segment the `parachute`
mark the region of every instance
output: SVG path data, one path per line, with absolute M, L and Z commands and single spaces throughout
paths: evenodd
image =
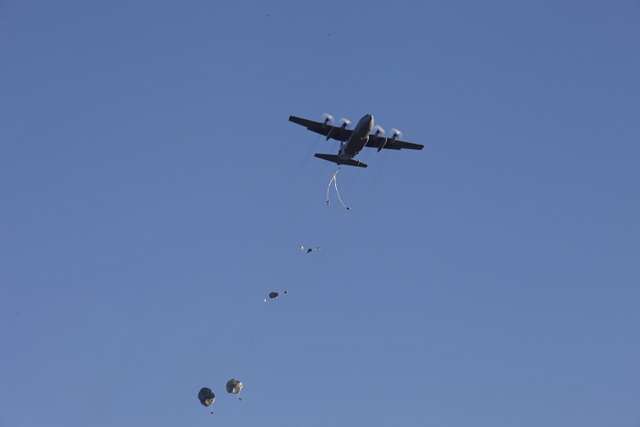
M 244 386 L 242 382 L 234 378 L 229 379 L 226 384 L 226 389 L 227 393 L 236 395 L 240 393 L 243 390 Z
M 214 392 L 210 389 L 206 387 L 202 387 L 204 388 L 201 388 L 198 394 L 198 399 L 203 406 L 208 407 L 212 405 L 215 401 L 215 396 Z

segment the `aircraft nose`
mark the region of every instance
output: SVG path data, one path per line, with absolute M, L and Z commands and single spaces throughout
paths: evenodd
M 374 118 L 372 114 L 367 114 L 366 116 L 371 128 L 374 126 Z

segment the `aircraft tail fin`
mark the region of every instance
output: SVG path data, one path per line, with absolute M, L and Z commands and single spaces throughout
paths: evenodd
M 359 167 L 363 168 L 367 168 L 367 164 L 356 160 L 350 159 L 340 159 L 337 155 L 318 153 L 313 154 L 315 157 L 335 163 L 339 165 L 347 165 Z

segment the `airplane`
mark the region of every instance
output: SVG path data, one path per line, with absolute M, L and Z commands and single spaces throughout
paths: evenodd
M 340 148 L 337 155 L 320 153 L 314 153 L 315 157 L 341 165 L 348 165 L 364 168 L 368 165 L 353 158 L 366 146 L 377 148 L 379 153 L 382 149 L 399 150 L 403 149 L 422 150 L 424 145 L 399 140 L 401 133 L 398 129 L 392 129 L 393 135 L 389 138 L 384 136 L 384 129 L 379 126 L 374 126 L 374 118 L 372 114 L 365 114 L 358 122 L 353 130 L 347 129 L 350 121 L 346 119 L 341 119 L 340 126 L 332 126 L 333 117 L 325 113 L 323 123 L 295 116 L 290 116 L 289 121 L 305 127 L 309 130 L 325 136 L 326 140 L 333 139 L 341 142 Z

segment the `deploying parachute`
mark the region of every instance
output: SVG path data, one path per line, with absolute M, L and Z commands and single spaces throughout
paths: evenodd
M 341 196 L 340 192 L 338 188 L 337 179 L 337 175 L 340 171 L 339 167 L 332 175 L 327 187 L 326 194 L 325 203 L 328 207 L 330 202 L 329 197 L 329 193 L 333 183 L 338 200 L 344 209 L 349 210 L 351 208 L 347 205 L 345 203 Z
M 240 393 L 243 390 L 244 386 L 242 382 L 234 378 L 231 378 L 226 384 L 226 389 L 227 393 L 236 395 Z
M 198 399 L 203 406 L 208 407 L 212 405 L 215 401 L 215 396 L 214 392 L 210 389 L 206 387 L 202 387 L 204 388 L 201 388 L 198 394 Z

